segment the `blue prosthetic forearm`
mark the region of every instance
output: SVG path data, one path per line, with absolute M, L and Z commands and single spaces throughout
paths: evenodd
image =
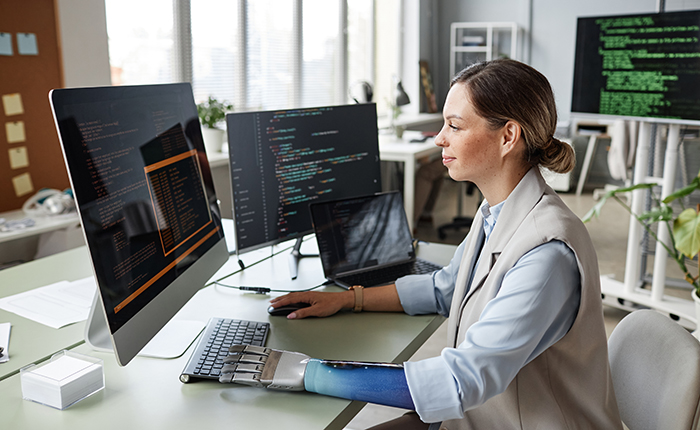
M 396 365 L 377 363 L 364 363 L 331 361 L 311 359 L 306 368 L 304 379 L 305 390 L 330 396 L 379 404 L 413 410 L 415 409 L 408 387 L 402 365 Z

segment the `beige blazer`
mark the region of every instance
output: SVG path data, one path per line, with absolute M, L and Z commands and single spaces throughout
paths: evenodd
M 455 347 L 463 341 L 470 326 L 477 321 L 487 303 L 497 295 L 504 275 L 526 253 L 541 244 L 554 240 L 562 241 L 572 249 L 577 259 L 582 285 L 580 308 L 571 329 L 564 337 L 522 368 L 504 392 L 488 400 L 482 405 L 465 412 L 465 419 L 443 422 L 442 429 L 597 429 L 622 429 L 614 393 L 608 360 L 606 335 L 604 327 L 597 257 L 586 228 L 544 181 L 538 168 L 532 168 L 507 199 L 495 228 L 481 252 L 481 259 L 472 282 L 472 288 L 466 293 L 466 283 L 476 261 L 475 246 L 483 231 L 481 214 L 477 215 L 467 239 L 467 244 L 458 275 L 448 323 L 449 343 Z

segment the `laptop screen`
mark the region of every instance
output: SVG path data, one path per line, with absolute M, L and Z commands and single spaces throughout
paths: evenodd
M 415 254 L 400 192 L 392 192 L 362 197 L 316 203 L 310 205 L 311 214 L 321 257 L 324 273 L 327 277 L 353 271 L 411 261 Z

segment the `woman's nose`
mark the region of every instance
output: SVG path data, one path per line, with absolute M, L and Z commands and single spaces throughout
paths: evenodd
M 436 146 L 441 147 L 447 146 L 447 143 L 444 137 L 445 128 L 443 127 L 439 133 L 435 136 L 434 142 Z

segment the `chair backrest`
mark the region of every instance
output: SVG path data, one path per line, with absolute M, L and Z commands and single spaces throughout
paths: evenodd
M 638 310 L 624 317 L 613 331 L 609 339 L 609 356 L 614 387 L 622 420 L 630 430 L 659 429 L 669 429 L 680 430 L 700 428 L 700 342 L 671 319 L 652 310 Z

